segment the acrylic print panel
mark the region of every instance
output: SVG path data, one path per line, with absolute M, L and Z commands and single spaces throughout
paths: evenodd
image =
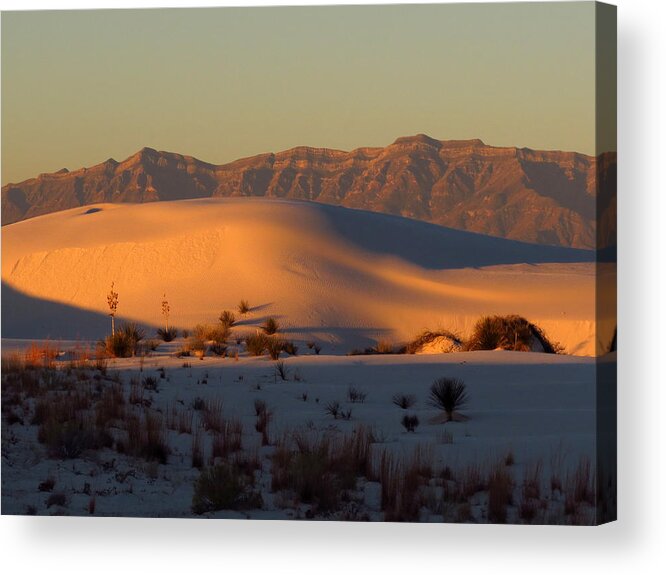
M 591 525 L 615 519 L 615 216 L 615 7 L 591 2 L 558 3 L 7 12 L 2 14 L 2 510 L 3 514 L 343 520 Z

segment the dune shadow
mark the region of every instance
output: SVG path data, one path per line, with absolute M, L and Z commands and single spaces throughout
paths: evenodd
M 491 265 L 595 262 L 595 251 L 588 250 L 528 243 L 454 229 L 398 216 L 373 212 L 368 216 L 370 212 L 325 205 L 324 212 L 332 229 L 343 238 L 361 249 L 380 255 L 398 257 L 412 264 L 433 270 L 491 266 Z
M 330 335 L 338 339 L 340 343 L 336 345 L 344 345 L 349 346 L 349 352 L 354 348 L 361 348 L 372 347 L 377 343 L 378 339 L 384 337 L 388 338 L 392 330 L 386 328 L 374 327 L 357 328 L 351 327 L 310 326 L 291 326 L 289 327 L 281 328 L 280 332 L 285 335 L 294 334 L 308 335 L 313 337 L 317 334 L 325 334 Z
M 253 313 L 255 312 L 262 311 L 268 308 L 273 305 L 273 302 L 267 302 L 269 303 L 262 304 L 255 306 L 249 308 L 249 312 Z
M 3 338 L 30 339 L 69 339 L 73 340 L 84 339 L 99 340 L 110 333 L 110 320 L 108 315 L 75 307 L 70 305 L 34 297 L 23 293 L 8 285 L 3 281 L 1 287 L 1 305 L 2 309 L 1 332 Z M 157 327 L 139 322 L 149 332 L 153 332 Z M 119 317 L 116 321 L 122 322 L 125 318 Z
M 285 315 L 275 314 L 273 315 L 267 315 L 251 318 L 247 318 L 242 320 L 238 320 L 234 323 L 234 327 L 243 327 L 241 326 L 250 327 L 260 327 L 268 318 L 273 318 L 277 320 L 284 319 Z

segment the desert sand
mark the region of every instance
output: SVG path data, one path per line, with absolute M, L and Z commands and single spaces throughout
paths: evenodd
M 305 202 L 240 198 L 191 200 L 142 204 L 101 204 L 59 212 L 4 226 L 2 236 L 3 338 L 97 339 L 110 331 L 106 296 L 113 281 L 119 296 L 118 318 L 139 322 L 153 329 L 163 324 L 160 304 L 165 293 L 171 307 L 171 324 L 188 329 L 200 322 L 214 323 L 222 309 L 234 309 L 241 298 L 249 301 L 252 310 L 237 329 L 251 331 L 269 315 L 279 319 L 284 335 L 297 341 L 319 341 L 327 354 L 340 354 L 381 341 L 406 342 L 425 329 L 447 329 L 466 336 L 480 315 L 518 313 L 540 326 L 571 355 L 594 355 L 606 349 L 613 333 L 596 333 L 593 252 L 527 244 L 445 228 L 400 217 Z

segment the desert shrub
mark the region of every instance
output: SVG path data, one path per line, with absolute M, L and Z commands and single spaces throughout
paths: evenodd
M 387 340 L 379 340 L 376 345 L 375 348 L 377 354 L 394 354 L 394 345 Z
M 282 381 L 287 381 L 289 371 L 284 361 L 276 361 L 275 366 L 275 371 Z
M 282 345 L 282 347 L 283 351 L 289 355 L 294 356 L 298 355 L 298 347 L 291 341 L 284 341 Z
M 283 342 L 280 338 L 274 337 L 268 337 L 266 343 L 266 349 L 269 355 L 272 360 L 277 360 L 283 350 Z
M 108 434 L 103 432 L 96 427 L 92 418 L 87 417 L 77 414 L 73 420 L 59 421 L 54 418 L 50 418 L 40 426 L 38 433 L 38 440 L 45 444 L 51 457 L 66 459 L 78 458 L 84 451 L 104 447 L 111 447 L 112 440 Z
M 238 465 L 232 462 L 224 461 L 212 467 L 204 469 L 195 483 L 192 505 L 192 511 L 197 514 L 228 509 L 252 509 L 261 508 L 262 502 L 260 493 L 254 489 L 254 479 L 252 474 L 245 471 Z
M 506 316 L 485 316 L 479 319 L 473 329 L 471 336 L 465 345 L 465 349 L 471 351 L 500 349 L 518 351 L 531 351 L 535 343 L 540 343 L 546 353 L 559 353 L 562 349 L 560 345 L 549 340 L 542 329 L 519 315 L 508 315 Z
M 436 380 L 431 386 L 428 404 L 431 406 L 444 411 L 447 417 L 446 421 L 453 421 L 454 412 L 458 410 L 467 403 L 468 398 L 464 381 L 460 379 L 444 377 Z
M 319 355 L 321 350 L 321 346 L 315 342 L 311 342 L 313 341 L 307 343 L 307 347 L 315 352 L 316 355 Z
M 419 421 L 418 416 L 405 414 L 401 421 L 402 426 L 406 429 L 407 432 L 414 432 L 419 425 Z
M 279 324 L 275 318 L 269 316 L 265 321 L 262 326 L 262 328 L 267 335 L 273 335 L 279 331 Z
M 214 343 L 210 345 L 209 344 L 208 349 L 209 353 L 219 356 L 223 356 L 226 354 L 228 347 L 227 345 L 219 343 Z
M 341 413 L 341 407 L 339 401 L 331 401 L 326 404 L 325 408 L 325 412 L 327 415 L 331 415 L 334 419 L 338 419 Z
M 48 477 L 47 479 L 39 483 L 38 487 L 38 491 L 43 492 L 51 492 L 53 489 L 55 485 L 55 479 L 52 477 Z
M 202 359 L 205 354 L 206 349 L 206 345 L 205 340 L 194 335 L 189 338 L 187 344 L 187 349 L 183 350 L 186 351 L 188 356 L 191 353 Z
M 66 497 L 64 493 L 53 493 L 47 498 L 46 505 L 48 509 L 52 506 L 57 506 L 64 507 L 67 501 Z
M 350 385 L 347 391 L 347 397 L 350 403 L 364 403 L 367 396 L 367 392 L 365 392 L 354 386 Z
M 392 396 L 392 403 L 402 409 L 408 409 L 412 407 L 416 404 L 416 397 L 413 395 L 409 395 L 398 393 Z
M 366 473 L 370 463 L 370 433 L 364 428 L 357 428 L 354 433 L 340 440 L 332 441 L 329 435 L 319 436 L 301 432 L 296 432 L 278 444 L 272 458 L 272 478 L 271 487 L 273 491 L 288 489 L 294 491 L 302 502 L 312 504 L 314 513 L 323 513 L 335 510 L 338 506 L 344 492 L 355 487 L 358 476 Z
M 236 321 L 236 317 L 235 317 L 234 313 L 228 310 L 225 310 L 220 314 L 219 319 L 220 323 L 226 328 L 230 328 L 235 325 Z
M 261 333 L 255 333 L 247 336 L 245 340 L 246 347 L 249 354 L 255 356 L 259 356 L 263 354 L 269 342 L 269 338 L 265 334 Z
M 103 343 L 103 347 L 107 354 L 111 355 L 112 357 L 121 358 L 131 357 L 134 353 L 134 347 L 130 339 L 129 340 L 123 332 L 119 331 L 114 334 L 106 337 Z
M 152 391 L 157 391 L 158 387 L 158 379 L 155 377 L 151 376 L 147 376 L 143 378 L 142 384 L 144 389 Z
M 165 342 L 170 342 L 177 338 L 178 333 L 177 329 L 172 327 L 167 329 L 161 328 L 157 329 L 157 336 Z
M 250 311 L 250 307 L 248 301 L 243 299 L 241 299 L 237 307 L 238 311 L 241 315 L 245 315 L 246 314 Z
M 447 330 L 439 330 L 435 331 L 425 330 L 406 345 L 406 353 L 413 354 L 418 352 L 423 349 L 423 347 L 441 338 L 446 338 L 450 343 L 450 351 L 454 351 L 462 348 L 463 344 L 462 338 L 456 334 Z

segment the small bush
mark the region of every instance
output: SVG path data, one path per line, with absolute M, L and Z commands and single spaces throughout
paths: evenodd
M 157 334 L 159 338 L 161 338 L 165 342 L 170 342 L 177 338 L 178 334 L 178 330 L 172 327 L 167 329 L 161 328 L 157 329 Z
M 392 403 L 402 409 L 408 409 L 412 407 L 416 404 L 416 397 L 413 395 L 409 395 L 398 393 L 392 396 Z
M 284 361 L 276 361 L 275 366 L 275 371 L 282 381 L 287 381 L 288 377 L 288 373 L 289 371 Z
M 338 419 L 341 413 L 341 407 L 339 401 L 331 401 L 326 404 L 325 409 L 325 413 L 332 416 L 334 419 Z
M 405 414 L 402 419 L 401 423 L 407 432 L 414 432 L 419 425 L 419 418 L 415 415 L 409 415 Z
M 210 353 L 217 356 L 225 356 L 226 353 L 228 348 L 225 344 L 214 343 L 208 346 L 208 348 L 209 353 Z
M 265 320 L 262 327 L 264 331 L 267 335 L 273 335 L 279 331 L 279 324 L 275 318 L 270 317 Z
M 229 462 L 223 462 L 203 470 L 195 484 L 192 506 L 192 511 L 196 514 L 229 509 L 252 509 L 261 508 L 262 502 L 260 493 L 254 489 L 254 477 L 242 469 L 236 464 Z
M 65 507 L 67 500 L 65 494 L 61 493 L 52 493 L 48 498 L 46 504 L 47 508 L 50 508 L 52 506 L 56 506 Z
M 562 347 L 558 344 L 550 341 L 543 330 L 523 317 L 516 315 L 509 315 L 505 316 L 485 316 L 479 319 L 475 325 L 470 339 L 466 342 L 465 349 L 469 351 L 502 349 L 516 351 L 532 351 L 535 344 L 541 344 L 545 353 L 558 353 L 562 351 Z
M 307 343 L 307 347 L 315 352 L 316 355 L 319 355 L 321 350 L 321 346 L 315 342 L 312 341 Z
M 453 421 L 454 412 L 467 403 L 468 398 L 464 381 L 460 379 L 443 377 L 435 381 L 431 386 L 428 404 L 445 412 L 447 417 L 446 421 Z
M 260 333 L 258 333 L 247 336 L 245 340 L 246 347 L 249 354 L 255 356 L 259 356 L 263 354 L 267 347 L 269 342 L 269 338 L 264 334 Z
M 237 307 L 238 311 L 241 315 L 245 315 L 246 314 L 250 311 L 250 307 L 248 301 L 243 299 L 239 302 L 239 303 Z
M 438 340 L 448 340 L 448 345 L 442 350 L 451 352 L 460 350 L 463 346 L 462 338 L 456 334 L 447 330 L 441 330 L 435 331 L 425 330 L 413 340 L 406 345 L 406 353 L 411 354 L 417 353 L 420 351 L 426 346 Z
M 359 389 L 354 386 L 349 386 L 347 393 L 348 400 L 352 403 L 364 403 L 367 396 L 367 393 Z
M 145 376 L 142 383 L 144 389 L 152 391 L 157 391 L 158 389 L 158 380 L 156 377 L 150 376 Z
M 235 325 L 236 321 L 235 315 L 230 310 L 225 310 L 219 315 L 219 320 L 222 325 L 227 328 L 230 328 Z
M 298 347 L 291 341 L 284 341 L 282 345 L 282 347 L 283 351 L 289 355 L 294 356 L 298 355 Z
M 272 338 L 268 337 L 266 344 L 266 348 L 271 359 L 276 360 L 279 358 L 280 354 L 283 350 L 283 341 L 278 338 Z

